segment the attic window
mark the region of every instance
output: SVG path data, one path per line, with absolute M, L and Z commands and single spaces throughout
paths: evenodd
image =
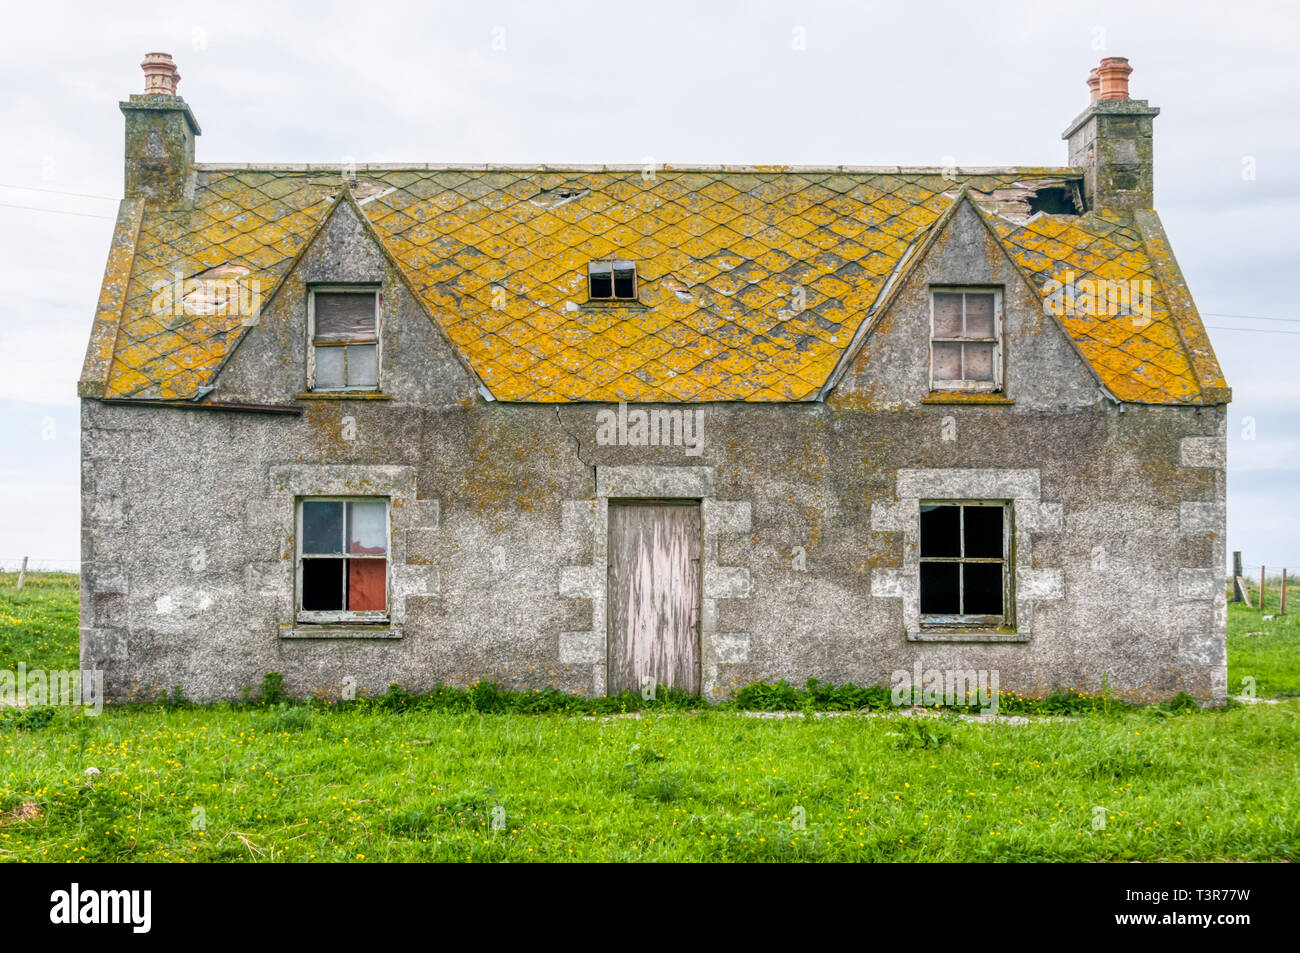
M 311 360 L 309 370 L 309 389 L 316 391 L 378 390 L 378 329 L 380 298 L 378 288 L 335 286 L 314 289 L 309 296 L 309 327 Z
M 635 263 L 627 260 L 609 259 L 589 263 L 589 299 L 594 301 L 605 300 L 637 300 L 637 280 Z
M 947 288 L 932 290 L 931 391 L 991 392 L 1002 388 L 1002 352 L 1001 339 L 1002 319 L 1000 290 L 986 288 Z

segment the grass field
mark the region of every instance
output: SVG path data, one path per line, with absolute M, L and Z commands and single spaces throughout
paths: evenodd
M 0 669 L 15 670 L 19 662 L 24 662 L 29 669 L 72 669 L 78 666 L 79 576 L 66 573 L 33 573 L 28 575 L 21 591 L 16 589 L 17 573 L 0 573 Z
M 1280 578 L 1268 582 L 1263 609 L 1259 610 L 1258 587 L 1251 587 L 1250 598 L 1253 609 L 1239 604 L 1229 604 L 1228 639 L 1229 689 L 1231 693 L 1242 693 L 1244 677 L 1254 677 L 1256 694 L 1262 698 L 1300 696 L 1300 600 L 1300 587 L 1291 588 L 1288 594 L 1288 615 L 1277 616 L 1280 606 Z M 1269 621 L 1263 618 L 1268 615 L 1274 616 Z
M 1140 709 L 993 725 L 887 714 L 760 718 L 720 710 L 593 717 L 382 710 L 363 704 L 342 711 L 287 705 L 110 709 L 98 718 L 52 708 L 0 722 L 0 860 L 726 860 L 1300 860 L 1300 700 L 1209 712 Z M 0 667 L 75 664 L 76 588 L 49 578 L 19 594 L 0 578 Z M 1300 693 L 1295 624 L 1234 607 L 1230 613 L 1230 679 L 1253 674 L 1259 695 Z

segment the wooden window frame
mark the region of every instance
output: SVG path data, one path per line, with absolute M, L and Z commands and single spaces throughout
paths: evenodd
M 931 393 L 967 392 L 972 393 L 998 393 L 1003 391 L 1003 299 L 1003 289 L 999 286 L 950 286 L 932 285 L 929 289 L 930 323 L 929 346 L 929 381 Z M 962 331 L 966 326 L 966 308 L 965 295 L 970 294 L 992 295 L 994 299 L 994 336 L 990 338 L 984 337 L 937 337 L 935 331 L 935 294 L 962 294 Z M 934 347 L 935 343 L 993 343 L 993 381 L 961 380 L 936 380 L 934 372 Z M 963 374 L 965 369 L 963 349 Z
M 307 325 L 307 390 L 314 393 L 381 392 L 383 362 L 381 324 L 383 304 L 382 287 L 375 284 L 358 284 L 354 285 L 313 285 L 308 290 Z M 333 341 L 319 346 L 315 340 L 315 302 L 317 293 L 342 294 L 369 294 L 374 296 L 375 306 L 375 340 Z M 317 387 L 316 382 L 316 348 L 321 347 L 346 346 L 351 345 L 374 345 L 376 356 L 376 381 L 374 385 L 345 386 L 341 387 Z
M 634 260 L 614 257 L 609 257 L 588 262 L 587 288 L 589 304 L 630 303 L 639 303 L 639 270 Z M 591 283 L 592 275 L 592 266 L 599 264 L 608 264 L 610 268 L 610 279 L 611 295 L 607 297 L 595 297 L 592 293 Z M 632 271 L 633 291 L 631 297 L 618 297 L 613 294 L 615 285 L 613 273 L 615 264 L 630 266 Z
M 295 497 L 295 535 L 294 546 L 295 568 L 295 619 L 300 623 L 325 624 L 389 623 L 392 603 L 392 501 L 390 496 L 347 496 L 313 495 Z M 344 553 L 338 556 L 322 554 L 315 556 L 309 554 L 307 558 L 339 558 L 344 560 L 345 572 L 347 560 L 366 559 L 382 559 L 385 563 L 385 608 L 381 610 L 306 610 L 302 609 L 303 593 L 303 504 L 309 502 L 381 502 L 385 505 L 385 554 L 354 554 Z
M 919 556 L 918 569 L 918 601 L 920 596 L 920 573 L 926 563 L 948 563 L 1001 564 L 1003 612 L 998 615 L 950 614 L 920 613 L 921 629 L 941 630 L 980 631 L 1013 629 L 1015 624 L 1014 560 L 1015 550 L 1013 500 L 956 499 L 924 499 L 919 501 L 919 506 L 956 506 L 961 508 L 958 527 L 960 555 L 956 557 Z M 965 507 L 999 507 L 1002 511 L 1002 554 L 1001 558 L 987 557 L 965 557 Z M 964 574 L 959 576 L 959 608 L 964 598 Z M 923 551 L 923 540 L 920 536 L 918 532 L 918 554 Z

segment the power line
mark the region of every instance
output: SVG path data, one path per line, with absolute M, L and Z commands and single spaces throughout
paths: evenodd
M 1266 333 L 1294 335 L 1300 335 L 1300 331 L 1294 331 L 1266 328 L 1267 329 L 1247 328 L 1241 328 L 1221 326 L 1204 325 L 1208 329 L 1222 330 L 1240 332 Z
M 1300 318 L 1283 318 L 1247 315 L 1206 312 L 1201 312 L 1204 316 L 1268 321 L 1290 323 L 1300 323 Z
M 117 216 L 112 216 L 72 211 L 37 207 L 13 204 L 9 203 L 0 203 L 0 207 L 19 209 L 58 214 L 113 220 Z
M 34 187 L 0 183 L 0 188 L 6 188 L 46 193 L 72 196 L 77 197 L 96 199 L 107 201 L 119 201 L 119 198 L 104 196 L 95 194 L 81 193 Z

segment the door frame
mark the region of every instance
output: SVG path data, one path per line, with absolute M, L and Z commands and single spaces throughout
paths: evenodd
M 562 566 L 559 573 L 559 596 L 585 602 L 587 624 L 579 631 L 559 632 L 558 664 L 590 671 L 593 695 L 606 695 L 608 654 L 608 510 L 610 501 L 662 500 L 666 502 L 699 502 L 702 537 L 700 612 L 699 622 L 700 692 L 706 698 L 721 697 L 717 666 L 749 661 L 750 633 L 718 629 L 718 600 L 750 598 L 750 571 L 746 565 L 718 565 L 719 537 L 747 535 L 751 532 L 751 503 L 747 500 L 717 499 L 713 466 L 651 465 L 597 466 L 595 496 L 563 501 L 563 529 L 592 554 L 586 563 Z

